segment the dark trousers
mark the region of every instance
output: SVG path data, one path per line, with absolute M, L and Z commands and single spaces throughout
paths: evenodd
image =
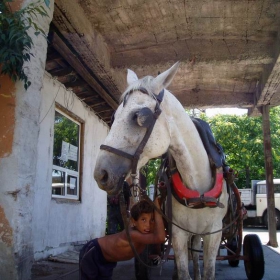
M 109 262 L 105 260 L 100 247 L 97 241 L 97 239 L 93 239 L 86 244 L 84 246 L 80 251 L 79 260 L 80 280 L 111 280 L 112 278 L 113 270 L 117 264 L 116 262 Z

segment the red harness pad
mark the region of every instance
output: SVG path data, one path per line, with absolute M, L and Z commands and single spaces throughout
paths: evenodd
M 217 169 L 216 174 L 216 178 L 214 187 L 209 191 L 205 193 L 201 196 L 199 192 L 192 190 L 191 190 L 186 186 L 182 183 L 181 177 L 178 171 L 173 174 L 171 178 L 172 178 L 173 188 L 178 197 L 182 200 L 184 200 L 188 201 L 189 199 L 198 198 L 203 198 L 204 200 L 205 201 L 201 200 L 204 205 L 204 206 L 213 207 L 217 206 L 216 203 L 210 202 L 212 201 L 207 201 L 207 198 L 212 199 L 218 199 L 220 196 L 222 192 L 223 182 L 223 172 Z

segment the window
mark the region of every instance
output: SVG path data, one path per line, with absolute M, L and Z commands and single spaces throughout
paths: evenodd
M 267 185 L 259 185 L 258 188 L 258 194 L 265 194 L 267 193 L 266 186 Z M 280 193 L 280 185 L 278 184 L 274 184 L 274 193 Z
M 66 115 L 60 110 L 56 109 L 55 113 L 54 128 L 53 162 L 52 179 L 52 197 L 66 198 L 71 199 L 79 199 L 79 179 L 80 151 L 80 144 L 81 124 L 72 118 Z
M 258 185 L 258 189 L 257 193 L 260 194 L 266 194 L 266 185 Z
M 274 184 L 274 193 L 280 193 L 280 185 L 278 184 Z

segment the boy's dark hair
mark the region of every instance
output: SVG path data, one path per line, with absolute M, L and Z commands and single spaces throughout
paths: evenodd
M 140 215 L 144 213 L 152 213 L 154 209 L 154 207 L 148 202 L 144 200 L 142 200 L 132 206 L 130 213 L 132 218 L 136 221 L 137 221 Z

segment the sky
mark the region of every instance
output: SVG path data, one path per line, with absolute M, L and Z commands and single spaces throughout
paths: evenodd
M 218 114 L 235 115 L 240 115 L 247 114 L 248 109 L 231 108 L 212 108 L 210 109 L 206 109 L 206 115 L 209 117 L 211 117 Z

